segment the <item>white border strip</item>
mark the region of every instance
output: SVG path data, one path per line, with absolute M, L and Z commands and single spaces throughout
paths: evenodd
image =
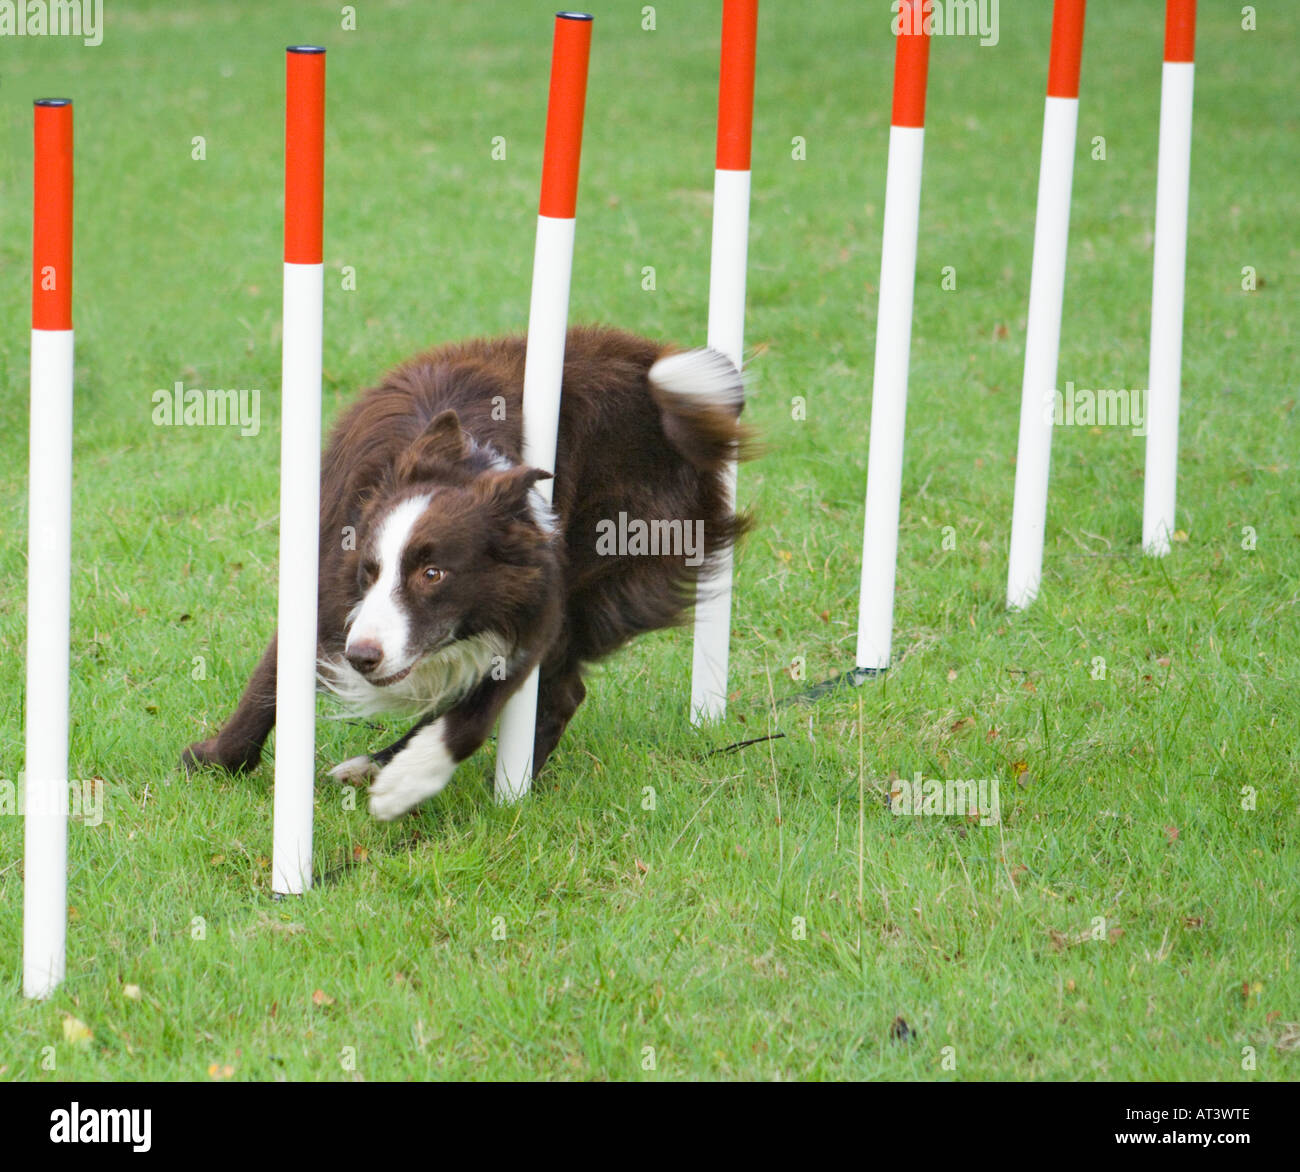
M 523 459 L 526 464 L 554 473 L 559 421 L 576 220 L 539 216 L 535 246 L 523 394 Z M 520 689 L 510 698 L 500 718 L 495 775 L 495 795 L 498 802 L 506 805 L 529 793 L 532 776 L 539 674 L 535 668 Z M 553 480 L 539 481 L 535 488 L 548 504 L 552 501 Z
M 1048 96 L 1045 107 L 1029 300 L 1008 574 L 1007 605 L 1012 608 L 1025 608 L 1037 595 L 1041 581 L 1053 424 L 1053 397 L 1057 382 L 1079 99 Z
M 1142 542 L 1144 550 L 1153 557 L 1167 555 L 1176 525 L 1175 510 L 1189 193 L 1193 110 L 1194 62 L 1167 62 L 1163 64 L 1154 245 L 1146 459 Z
M 860 669 L 882 670 L 890 666 L 906 410 L 923 158 L 924 127 L 890 126 L 874 367 L 856 663 Z
M 275 774 L 272 890 L 277 894 L 301 894 L 311 886 L 314 800 L 317 639 L 317 606 L 320 510 L 321 391 L 324 265 L 284 263 L 280 515 Z
M 707 337 L 708 345 L 728 357 L 739 371 L 743 365 L 744 333 L 751 182 L 751 171 L 717 169 L 715 175 Z M 694 634 L 690 718 L 695 725 L 722 719 L 726 713 L 733 582 L 733 552 L 729 548 L 718 562 L 714 573 L 698 582 Z M 725 471 L 728 509 L 735 511 L 736 465 L 732 461 Z

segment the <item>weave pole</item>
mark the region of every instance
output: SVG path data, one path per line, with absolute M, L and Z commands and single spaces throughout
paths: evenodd
M 313 46 L 290 46 L 286 52 L 285 207 L 282 366 L 280 519 L 275 769 L 272 891 L 277 895 L 300 894 L 311 886 L 314 800 L 322 348 L 323 322 L 323 233 L 325 49 Z
M 890 665 L 905 424 L 923 156 L 925 102 L 930 44 L 929 26 L 922 16 L 930 10 L 930 0 L 900 0 L 892 112 L 888 153 L 878 314 L 876 335 L 856 661 L 858 671 L 879 672 Z
M 523 463 L 554 473 L 555 467 L 575 230 L 576 203 L 593 17 L 585 13 L 559 12 L 555 21 L 541 192 L 534 259 L 523 390 Z M 527 794 L 531 783 L 538 697 L 538 671 L 535 667 L 519 691 L 508 701 L 499 723 L 494 792 L 499 803 L 510 803 Z M 549 506 L 552 500 L 553 480 L 543 480 L 534 486 Z
M 28 998 L 47 999 L 63 981 L 66 969 L 72 446 L 74 343 L 71 311 L 73 215 L 73 107 L 68 99 L 44 99 L 34 102 L 34 189 L 29 460 L 29 501 L 24 802 L 23 994 Z
M 1175 523 L 1178 436 L 1193 105 L 1196 0 L 1167 0 L 1165 48 L 1162 81 L 1155 225 L 1142 544 L 1146 553 L 1156 556 L 1168 554 Z
M 1037 596 L 1041 580 L 1053 425 L 1053 398 L 1056 387 L 1068 246 L 1069 224 L 1078 116 L 1078 99 L 1086 0 L 1055 0 L 1047 91 L 1045 106 L 1030 289 L 1008 575 L 1007 606 L 1018 609 L 1025 607 Z
M 743 364 L 747 256 L 751 181 L 751 153 L 758 0 L 724 0 L 723 11 L 707 340 L 708 346 L 724 354 L 740 370 Z M 733 553 L 728 547 L 710 576 L 700 579 L 697 589 L 690 712 L 694 724 L 721 719 L 726 711 L 733 577 Z M 732 461 L 725 471 L 729 510 L 734 510 L 737 466 Z

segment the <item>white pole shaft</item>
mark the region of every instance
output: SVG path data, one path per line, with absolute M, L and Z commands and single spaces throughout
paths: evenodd
M 300 894 L 311 887 L 314 795 L 320 480 L 323 265 L 284 263 L 279 575 L 275 774 L 272 890 L 277 894 Z
M 707 344 L 727 356 L 739 371 L 743 363 L 747 259 L 751 180 L 750 171 L 718 169 L 715 173 Z M 733 552 L 728 548 L 712 575 L 699 581 L 697 590 L 690 713 L 694 725 L 723 718 L 726 710 L 733 578 Z M 725 471 L 728 509 L 735 510 L 736 465 L 732 462 Z
M 1006 602 L 1012 608 L 1025 608 L 1037 595 L 1041 579 L 1053 422 L 1053 398 L 1057 379 L 1079 99 L 1050 96 L 1046 98 L 1031 276 Z
M 856 665 L 862 669 L 883 670 L 890 665 L 907 390 L 918 234 L 924 135 L 924 128 L 893 125 L 890 129 L 874 369 Z
M 1143 529 L 1143 550 L 1159 557 L 1169 552 L 1175 521 L 1177 460 L 1192 125 L 1194 63 L 1166 61 L 1163 66 L 1155 227 Z
M 523 394 L 523 437 L 522 454 L 524 463 L 554 473 L 555 466 L 576 220 L 540 215 L 538 219 L 531 293 Z M 538 673 L 536 668 L 504 708 L 499 725 L 495 779 L 496 800 L 504 805 L 526 795 L 531 784 L 538 695 Z M 552 500 L 553 480 L 542 481 L 535 486 L 549 505 Z
M 47 999 L 64 979 L 66 964 L 67 871 L 73 365 L 73 330 L 32 330 L 30 376 L 29 503 L 24 811 L 23 991 L 27 998 Z

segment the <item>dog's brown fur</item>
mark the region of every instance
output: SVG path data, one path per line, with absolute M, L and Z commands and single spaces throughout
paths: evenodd
M 433 493 L 412 540 L 436 541 L 439 559 L 460 566 L 432 601 L 411 603 L 431 628 L 454 630 L 456 639 L 490 632 L 514 649 L 506 679 L 485 678 L 447 711 L 448 746 L 458 762 L 484 741 L 504 702 L 536 665 L 541 672 L 534 764 L 540 770 L 585 694 L 582 666 L 612 652 L 636 634 L 680 622 L 695 599 L 697 579 L 749 526 L 728 507 L 724 473 L 727 462 L 742 456 L 739 373 L 733 371 L 737 398 L 730 404 L 667 392 L 646 374 L 671 348 L 612 329 L 573 328 L 567 338 L 553 503 L 555 530 L 539 525 L 529 503 L 531 487 L 546 474 L 522 465 L 520 428 L 525 349 L 523 338 L 466 342 L 433 350 L 404 363 L 348 410 L 334 427 L 322 465 L 318 633 L 322 660 L 340 659 L 350 614 L 364 593 L 366 541 L 376 518 L 404 496 Z M 185 765 L 214 764 L 233 771 L 254 768 L 275 718 L 276 643 L 271 640 L 234 715 L 216 737 L 186 749 Z M 610 556 L 596 552 L 597 524 L 621 513 L 636 518 L 703 520 L 704 568 L 690 568 L 682 556 Z M 380 765 L 401 750 L 414 731 L 373 758 Z M 340 537 L 349 530 L 358 536 L 350 550 Z

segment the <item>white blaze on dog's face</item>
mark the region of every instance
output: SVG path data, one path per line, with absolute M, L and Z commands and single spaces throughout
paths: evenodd
M 379 709 L 381 692 L 386 699 L 420 701 L 430 708 L 480 682 L 495 657 L 510 657 L 519 640 L 518 617 L 535 595 L 541 562 L 554 537 L 538 525 L 529 499 L 535 482 L 546 474 L 524 466 L 499 467 L 486 451 L 476 448 L 461 464 L 446 470 L 447 483 L 429 485 L 436 467 L 423 476 L 425 483 L 408 487 L 400 482 L 388 495 L 371 499 L 359 519 L 354 604 L 347 614 L 343 653 L 350 671 L 338 664 L 326 672 L 328 688 Z
M 388 683 L 409 671 L 418 657 L 411 654 L 411 616 L 404 603 L 402 585 L 403 552 L 417 523 L 429 505 L 431 497 L 427 494 L 404 499 L 383 518 L 373 549 L 373 562 L 367 566 L 373 579 L 350 618 L 344 655 L 377 685 Z M 380 658 L 371 662 L 377 649 Z

